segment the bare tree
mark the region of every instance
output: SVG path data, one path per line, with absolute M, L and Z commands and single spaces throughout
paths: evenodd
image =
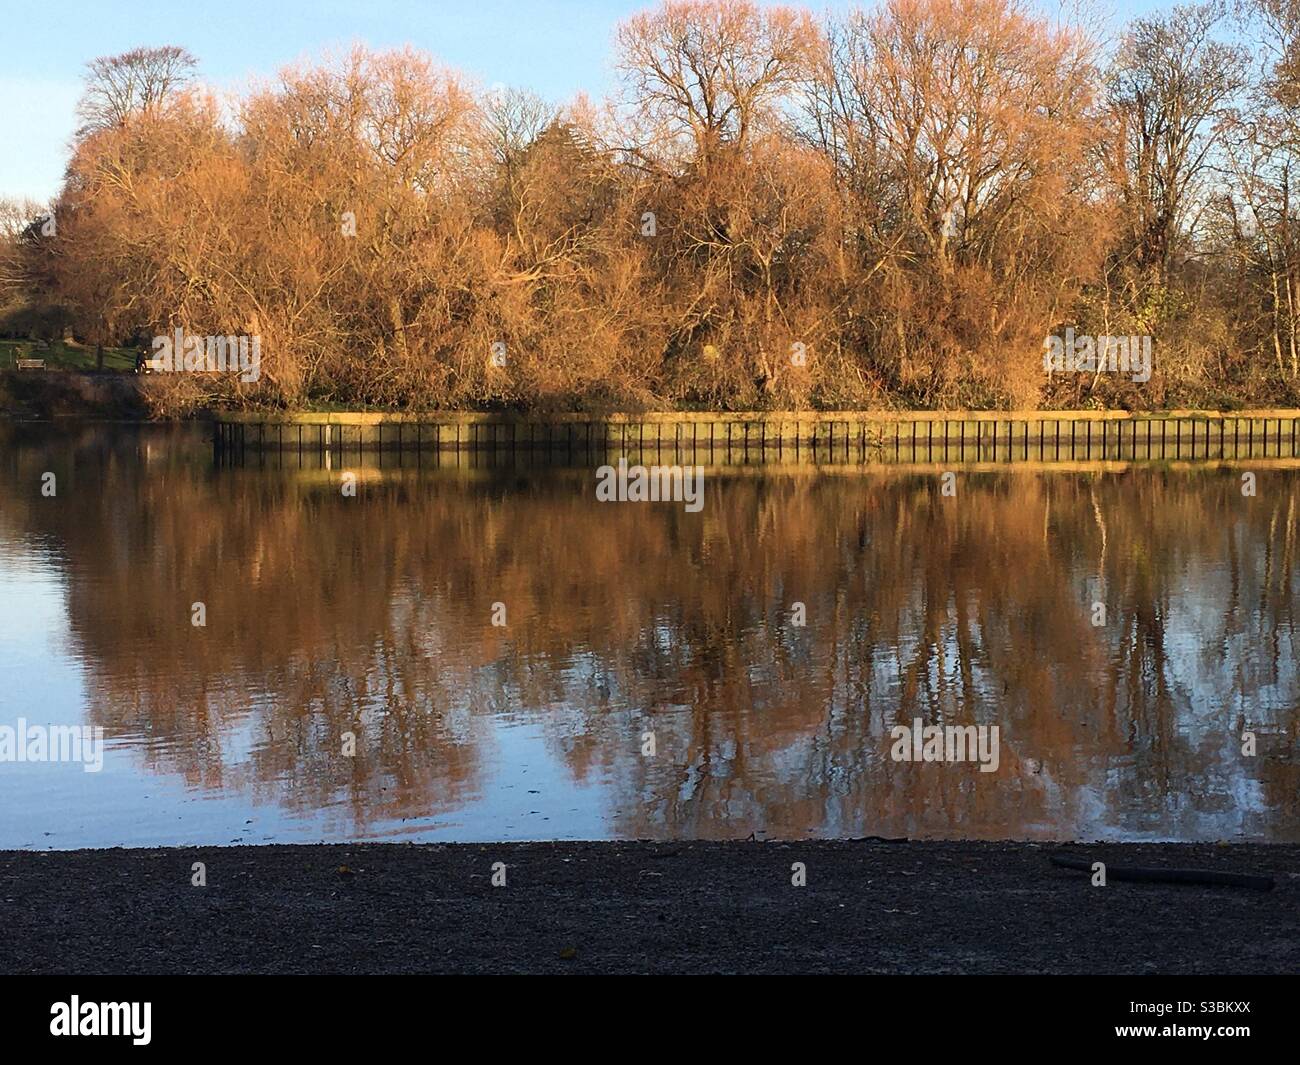
M 514 175 L 523 155 L 538 138 L 559 116 L 559 110 L 538 95 L 523 89 L 498 87 L 488 91 L 481 105 L 486 150 L 491 161 L 509 181 Z
M 1175 7 L 1170 14 L 1135 20 L 1128 29 L 1107 80 L 1114 129 L 1111 135 L 1117 184 L 1123 201 L 1137 286 L 1149 279 L 1166 286 L 1180 236 L 1185 232 L 1198 205 L 1199 182 L 1221 135 L 1220 122 L 1233 98 L 1246 85 L 1246 58 L 1242 47 L 1214 39 L 1228 17 L 1225 0 L 1211 0 L 1205 4 Z
M 723 143 L 744 145 L 751 132 L 775 111 L 782 98 L 801 81 L 813 56 L 817 33 L 809 13 L 785 7 L 761 8 L 750 0 L 670 0 L 657 10 L 635 16 L 618 29 L 619 66 L 628 81 L 633 103 L 652 124 L 655 134 L 666 141 L 686 136 L 701 160 L 708 160 Z
M 87 64 L 86 87 L 76 109 L 81 124 L 77 135 L 83 138 L 97 131 L 121 126 L 134 114 L 159 113 L 190 80 L 197 65 L 196 59 L 186 50 L 177 46 L 137 48 L 116 56 L 96 58 Z
M 49 216 L 49 211 L 30 201 L 0 197 L 0 303 L 24 290 L 30 283 L 31 275 L 28 251 L 31 243 L 37 236 L 42 225 Z

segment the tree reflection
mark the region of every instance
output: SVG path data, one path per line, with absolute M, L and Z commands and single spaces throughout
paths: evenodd
M 611 781 L 610 829 L 622 836 L 944 835 L 978 837 L 1116 836 L 1296 838 L 1300 835 L 1296 621 L 1296 474 L 1263 469 L 1257 498 L 1244 499 L 1231 469 L 1048 472 L 1012 468 L 963 476 L 957 498 L 944 498 L 932 472 L 710 471 L 702 514 L 671 505 L 598 504 L 591 469 L 362 470 L 358 499 L 343 498 L 336 473 L 318 470 L 212 470 L 210 454 L 163 437 L 88 429 L 46 440 L 0 438 L 0 475 L 7 488 L 0 537 L 24 542 L 63 571 L 71 635 L 86 666 L 93 722 L 132 742 L 149 770 L 307 810 L 343 808 L 354 832 L 382 822 L 451 812 L 492 786 L 493 725 L 507 719 L 533 723 L 577 781 Z M 927 722 L 1001 726 L 1001 771 L 890 762 L 888 728 L 918 717 Z M 60 476 L 57 506 L 35 490 L 44 469 Z M 1242 728 L 1258 732 L 1260 756 L 1240 755 Z M 192 602 L 206 603 L 207 628 L 190 626 Z M 358 735 L 356 758 L 340 756 L 340 735 Z M 507 604 L 508 627 L 490 625 L 492 603 Z M 641 733 L 654 730 L 658 755 L 642 757 Z M 793 603 L 806 604 L 806 627 L 791 624 Z M 1093 603 L 1105 603 L 1105 624 L 1093 626 Z

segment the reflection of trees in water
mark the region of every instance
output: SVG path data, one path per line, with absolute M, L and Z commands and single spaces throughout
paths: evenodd
M 76 445 L 6 447 L 0 477 L 35 485 L 43 469 L 61 470 L 58 506 L 25 491 L 0 517 L 0 534 L 38 539 L 66 573 L 71 630 L 87 666 L 95 718 L 112 732 L 142 735 L 149 767 L 207 786 L 239 787 L 305 809 L 341 804 L 358 823 L 451 810 L 490 783 L 491 723 L 504 716 L 534 722 L 577 779 L 612 779 L 617 831 L 627 836 L 938 832 L 982 836 L 1130 833 L 1296 835 L 1297 806 L 1296 736 L 1296 487 L 1294 473 L 1261 472 L 1259 498 L 1245 501 L 1231 472 L 972 475 L 949 500 L 930 476 L 710 476 L 705 510 L 595 503 L 589 472 L 504 472 L 363 478 L 360 499 L 345 499 L 322 473 L 212 472 L 205 452 L 183 452 L 90 436 Z M 888 727 L 920 716 L 927 722 L 1001 725 L 1001 772 L 889 762 Z M 1239 757 L 1239 717 L 1260 732 L 1261 757 Z M 360 736 L 355 760 L 338 755 L 341 732 Z M 207 630 L 190 628 L 192 601 L 207 603 Z M 660 754 L 643 760 L 639 737 L 653 727 Z M 509 628 L 488 624 L 495 601 L 508 605 Z M 1092 601 L 1108 603 L 1108 625 L 1091 626 Z M 788 624 L 793 602 L 807 604 L 807 628 Z M 387 713 L 361 724 L 365 708 Z

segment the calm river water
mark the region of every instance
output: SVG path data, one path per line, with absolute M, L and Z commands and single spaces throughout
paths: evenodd
M 947 467 L 707 467 L 699 511 L 671 502 L 598 502 L 593 462 L 464 461 L 459 465 L 283 461 L 218 467 L 202 430 L 81 425 L 57 429 L 0 425 L 0 745 L 8 728 L 10 759 L 0 762 L 0 848 L 57 848 L 283 841 L 864 836 L 1053 839 L 1300 840 L 1300 700 L 1297 533 L 1300 475 L 1294 464 Z M 997 727 L 998 762 L 897 760 L 892 728 L 921 725 Z M 103 728 L 102 765 L 44 760 L 27 739 L 58 724 Z M 1242 495 L 1241 469 L 1256 470 L 1256 495 Z M 941 470 L 955 470 L 954 495 L 944 495 Z

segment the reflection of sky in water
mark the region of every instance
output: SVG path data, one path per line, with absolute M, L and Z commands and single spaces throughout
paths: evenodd
M 886 835 L 1143 839 L 1300 839 L 1295 798 L 1281 807 L 1261 768 L 1294 782 L 1298 650 L 1283 623 L 1259 639 L 1264 616 L 1293 617 L 1267 570 L 1292 566 L 1273 529 L 1209 512 L 1221 482 L 1175 483 L 1176 491 L 1207 493 L 1204 539 L 1175 539 L 1181 553 L 1153 578 L 1146 547 L 1112 532 L 1103 579 L 1094 543 L 1071 545 L 1066 520 L 1051 533 L 1063 546 L 1060 601 L 1038 602 L 1012 545 L 1004 573 L 955 576 L 965 559 L 928 553 L 924 524 L 904 550 L 891 535 L 891 499 L 902 521 L 913 505 L 896 481 L 838 482 L 870 498 L 879 526 L 846 530 L 836 495 L 789 502 L 756 478 L 710 485 L 737 510 L 691 517 L 645 509 L 614 533 L 614 567 L 589 566 L 558 616 L 540 617 L 537 603 L 512 613 L 510 642 L 491 655 L 467 605 L 489 600 L 496 567 L 511 562 L 541 580 L 582 544 L 520 540 L 541 500 L 574 506 L 576 482 L 464 491 L 465 524 L 483 526 L 476 568 L 388 572 L 382 609 L 350 620 L 345 567 L 320 550 L 236 557 L 272 633 L 278 618 L 303 644 L 262 646 L 229 635 L 231 654 L 197 668 L 210 706 L 157 705 L 149 712 L 130 706 L 142 669 L 160 693 L 186 690 L 188 641 L 218 638 L 189 633 L 187 612 L 156 656 L 129 641 L 169 576 L 131 567 L 174 565 L 174 532 L 191 518 L 225 546 L 285 519 L 356 544 L 362 574 L 386 569 L 391 524 L 429 520 L 410 500 L 391 502 L 390 526 L 361 536 L 323 507 L 306 518 L 280 495 L 293 476 L 229 470 L 212 480 L 202 463 L 164 474 L 193 492 L 195 512 L 168 513 L 166 490 L 140 504 L 130 492 L 160 471 L 165 448 L 148 448 L 149 471 L 127 452 L 117 502 L 79 512 L 95 550 L 47 528 L 41 508 L 75 503 L 69 487 L 0 523 L 0 724 L 112 722 L 102 773 L 86 774 L 80 765 L 0 764 L 0 847 L 146 846 L 367 839 L 490 840 L 640 836 Z M 1100 668 L 1119 670 L 1108 707 L 1074 699 L 1084 646 L 1055 645 L 1047 662 L 1013 644 L 1035 617 L 1085 616 L 1096 597 L 1117 608 L 1133 593 L 1153 598 L 1171 710 L 1162 719 L 1149 704 L 1151 676 L 1132 686 L 1124 671 L 1151 667 L 1141 633 L 1126 650 L 1115 613 L 1103 635 L 1079 629 Z M 982 779 L 954 767 L 901 767 L 887 763 L 888 727 L 901 717 L 907 691 L 929 703 L 934 720 L 1000 723 L 1004 772 Z M 822 584 L 782 571 L 768 579 L 748 507 L 778 524 L 795 503 L 827 518 L 823 531 L 792 550 L 811 554 Z M 386 708 L 386 664 L 395 653 L 429 661 L 438 690 L 407 691 L 411 710 L 363 724 L 361 711 Z M 296 592 L 334 582 L 318 631 L 298 625 Z M 721 562 L 732 566 L 721 615 L 708 614 L 700 589 Z M 1153 485 L 1137 481 L 1091 488 L 1114 510 Z M 871 597 L 888 574 L 868 572 L 873 553 L 898 568 L 893 606 Z M 336 735 L 348 721 L 367 757 L 341 770 Z M 618 612 L 634 618 L 626 644 L 594 645 Z M 620 521 L 627 511 L 578 509 L 557 523 Z M 1238 720 L 1258 733 L 1261 758 L 1238 758 Z M 681 584 L 637 584 L 627 566 L 677 574 Z M 809 629 L 782 624 L 791 602 L 808 600 Z M 966 486 L 975 507 L 995 504 L 991 480 Z M 1017 676 L 1035 676 L 1057 699 L 1016 688 Z M 138 602 L 111 581 L 129 573 L 143 590 Z M 660 754 L 641 758 L 641 733 L 653 728 Z M 425 499 L 452 485 L 435 477 L 412 495 Z M 282 704 L 289 690 L 316 693 L 297 710 Z M 14 467 L 0 465 L 0 495 L 11 497 Z M 663 522 L 670 536 L 623 546 Z M 1236 569 L 1214 553 L 1216 538 L 1232 545 Z M 1294 472 L 1267 481 L 1296 495 Z M 882 639 L 882 614 L 897 617 L 897 629 Z M 204 714 L 217 725 L 206 735 L 192 726 Z M 317 688 L 290 682 L 316 669 Z M 94 692 L 110 692 L 114 706 L 95 705 Z M 1069 515 L 1067 491 L 1052 516 Z

